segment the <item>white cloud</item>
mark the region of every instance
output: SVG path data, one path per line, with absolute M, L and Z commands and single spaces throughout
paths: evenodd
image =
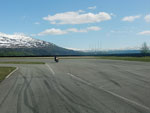
M 96 31 L 102 30 L 100 29 L 102 28 L 95 26 L 90 26 L 92 27 L 88 27 L 87 30 Z
M 48 15 L 48 16 L 43 18 L 43 19 L 48 21 L 52 24 L 82 24 L 93 23 L 97 23 L 103 21 L 109 20 L 111 19 L 111 15 L 105 12 L 99 12 L 98 14 L 88 13 L 84 13 L 84 11 L 80 10 L 76 12 L 68 12 L 60 13 L 53 15 Z
M 80 29 L 72 28 L 63 30 L 59 29 L 51 28 L 53 29 L 48 29 L 38 34 L 38 36 L 52 35 L 62 35 L 67 34 L 71 32 L 78 33 L 82 33 L 90 31 L 97 31 L 101 30 L 101 28 L 96 26 L 90 26 L 92 27 L 83 28 L 85 29 Z
M 150 22 L 150 13 L 148 16 L 147 14 L 144 18 L 146 22 Z
M 148 31 L 144 31 L 137 33 L 140 35 L 150 35 L 150 30 L 146 30 Z
M 122 21 L 125 21 L 132 22 L 136 19 L 140 18 L 142 16 L 139 15 L 135 15 L 137 16 L 128 16 L 123 18 Z
M 91 6 L 93 7 L 88 7 L 88 9 L 93 10 L 97 8 L 96 6 Z
M 87 29 L 81 29 L 72 28 L 65 30 L 68 32 L 82 32 L 80 33 L 84 32 L 88 32 Z
M 66 47 L 64 47 L 71 50 L 80 51 L 84 51 L 85 49 L 74 48 Z
M 40 23 L 39 22 L 35 22 L 34 24 L 39 25 Z
M 51 28 L 53 29 L 48 29 L 38 34 L 38 36 L 51 35 L 60 35 L 68 33 L 67 32 L 60 29 L 59 29 Z
M 79 13 L 84 13 L 86 11 L 80 10 L 76 11 Z
M 84 32 L 93 31 L 97 31 L 101 30 L 101 28 L 97 26 L 90 26 L 92 27 L 88 27 L 84 29 L 80 29 L 72 28 L 66 30 L 66 31 L 71 32 Z

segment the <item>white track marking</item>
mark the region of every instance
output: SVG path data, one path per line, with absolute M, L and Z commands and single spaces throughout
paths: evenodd
M 6 79 L 10 77 L 13 73 L 19 69 L 17 66 L 16 69 L 12 71 L 9 75 L 6 76 Z
M 70 73 L 66 73 L 69 75 L 73 77 L 86 84 L 92 86 L 92 84 L 78 77 L 77 77 L 74 75 Z
M 106 92 L 112 95 L 121 99 L 125 101 L 136 105 L 150 111 L 150 108 L 144 105 L 138 103 L 132 100 L 131 100 L 119 95 L 108 90 L 106 90 L 100 87 L 96 87 L 97 88 Z M 95 87 L 95 86 L 94 85 L 94 84 L 88 82 L 70 73 L 66 73 L 69 75 L 75 78 L 76 79 L 77 79 L 82 82 L 90 86 Z
M 51 67 L 46 63 L 47 64 L 45 64 L 52 73 L 54 76 L 55 73 Z

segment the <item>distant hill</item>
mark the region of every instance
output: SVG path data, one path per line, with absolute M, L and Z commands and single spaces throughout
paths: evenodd
M 92 55 L 90 56 L 97 55 L 111 55 L 134 54 L 140 54 L 140 50 L 137 49 L 133 50 L 116 50 L 98 51 L 80 51 L 63 48 L 56 45 L 52 43 L 36 39 L 32 38 L 28 36 L 22 35 L 21 34 L 9 35 L 2 33 L 0 33 L 0 56 L 45 56 L 62 55 Z
M 146 56 L 144 55 L 149 56 L 150 56 L 150 54 L 143 54 L 142 55 L 141 50 L 135 49 L 137 50 L 132 50 L 128 49 L 126 50 L 109 50 L 95 51 L 86 51 L 85 53 L 86 55 L 95 56 L 138 56 L 136 57 L 141 56 Z
M 1 33 L 0 34 L 0 56 L 36 56 L 53 55 L 78 55 L 83 53 L 81 52 L 80 52 L 63 48 L 56 45 L 52 43 L 36 39 L 26 36 L 18 34 L 14 35 L 9 35 Z
M 136 53 L 140 53 L 142 51 L 138 50 L 108 50 L 110 51 L 106 51 L 103 53 L 112 54 L 127 54 Z

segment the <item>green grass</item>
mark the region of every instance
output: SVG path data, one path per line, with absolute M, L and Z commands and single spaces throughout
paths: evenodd
M 0 62 L 0 64 L 46 64 L 43 62 L 32 62 L 20 61 L 10 61 L 8 62 Z
M 146 62 L 150 62 L 150 57 L 123 57 L 119 56 L 121 57 L 117 56 L 119 57 L 111 56 L 70 56 L 68 57 L 57 57 L 61 60 L 62 59 L 103 59 L 118 60 L 133 61 L 139 61 Z M 46 64 L 43 62 L 33 62 L 19 61 L 12 61 L 10 62 L 0 62 L 0 64 Z M 53 60 L 55 58 L 53 57 L 25 57 L 23 58 L 29 59 L 33 58 L 34 59 L 49 59 Z M 15 58 L 17 57 L 13 57 L 11 58 Z M 6 58 L 8 57 L 3 57 Z M 18 57 L 21 58 L 23 57 Z
M 146 62 L 150 62 L 150 57 L 122 57 L 108 56 L 79 56 L 77 57 L 58 57 L 61 59 L 106 59 L 115 60 L 119 60 L 132 61 L 137 61 Z
M 57 57 L 60 59 L 95 59 L 97 57 L 89 56 L 72 56 L 66 57 L 67 56 L 63 57 Z
M 115 57 L 111 56 L 108 56 L 104 57 L 96 57 L 100 59 L 105 59 L 116 60 L 120 60 L 133 61 L 139 61 L 146 62 L 150 62 L 150 57 Z
M 16 67 L 0 67 L 0 82 L 5 79 L 6 76 L 12 72 L 12 71 L 16 69 Z

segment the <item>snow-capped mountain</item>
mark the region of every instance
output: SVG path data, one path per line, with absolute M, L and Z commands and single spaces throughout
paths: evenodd
M 52 55 L 50 56 L 57 55 L 78 55 L 82 53 L 77 51 L 67 49 L 65 48 L 60 47 L 52 43 L 36 39 L 30 37 L 23 34 L 18 34 L 10 35 L 2 33 L 0 33 L 0 56 L 47 56 Z
M 38 40 L 39 39 L 34 39 L 28 36 L 26 36 L 23 34 L 18 34 L 10 35 L 2 33 L 0 33 L 0 48 L 36 48 L 43 47 L 52 46 L 53 44 L 49 42 Z

